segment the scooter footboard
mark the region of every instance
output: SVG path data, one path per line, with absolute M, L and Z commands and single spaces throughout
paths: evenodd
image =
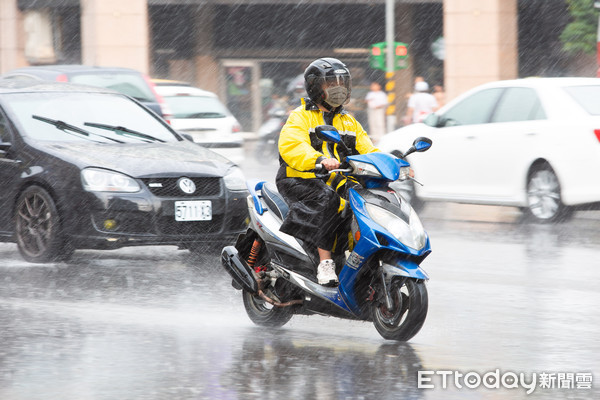
M 400 276 L 417 279 L 424 280 L 429 280 L 429 276 L 427 274 L 419 265 L 412 261 L 406 260 L 397 260 L 392 264 L 386 263 L 382 263 L 382 268 L 388 278 L 395 276 Z
M 233 246 L 226 246 L 222 251 L 221 258 L 222 264 L 224 268 L 231 276 L 236 283 L 243 289 L 253 294 L 258 293 L 258 283 L 254 277 L 254 273 L 244 260 L 240 258 L 237 249 Z

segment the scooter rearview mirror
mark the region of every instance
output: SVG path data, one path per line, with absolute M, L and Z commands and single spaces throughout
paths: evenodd
M 414 140 L 414 141 L 412 146 L 404 153 L 403 157 L 405 157 L 415 152 L 423 152 L 427 150 L 431 147 L 432 143 L 431 139 L 424 137 L 419 137 Z
M 413 142 L 413 146 L 417 152 L 423 152 L 429 149 L 432 145 L 432 140 L 426 137 L 419 137 Z
M 341 137 L 338 131 L 334 126 L 330 125 L 320 125 L 315 128 L 315 132 L 318 138 L 324 141 L 338 143 L 341 141 Z

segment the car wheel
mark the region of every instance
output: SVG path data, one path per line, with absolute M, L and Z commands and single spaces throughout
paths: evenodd
M 547 164 L 536 168 L 530 174 L 527 185 L 527 214 L 535 220 L 541 222 L 553 222 L 565 219 L 572 215 L 572 211 L 562 203 L 560 184 L 556 175 L 551 167 Z
M 30 186 L 19 196 L 15 212 L 15 235 L 18 248 L 23 258 L 30 262 L 41 263 L 67 259 L 73 253 L 72 247 L 64 245 L 60 225 L 60 218 L 53 199 L 46 190 L 38 186 Z

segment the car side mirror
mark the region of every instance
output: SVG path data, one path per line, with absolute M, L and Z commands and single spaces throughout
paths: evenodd
M 0 158 L 4 158 L 6 157 L 7 151 L 11 146 L 12 144 L 8 142 L 0 142 Z
M 179 134 L 180 135 L 185 139 L 191 142 L 194 142 L 193 137 L 190 135 L 186 133 L 178 132 Z
M 435 127 L 440 127 L 442 122 L 442 118 L 438 115 L 434 113 L 431 113 L 424 118 L 423 123 L 428 126 Z

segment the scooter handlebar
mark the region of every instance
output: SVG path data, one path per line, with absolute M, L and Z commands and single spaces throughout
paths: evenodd
M 353 172 L 353 168 L 343 168 L 335 169 L 328 171 L 321 163 L 315 165 L 315 169 L 310 172 L 314 172 L 317 178 L 321 178 L 326 177 L 332 174 L 333 173 L 349 173 Z

